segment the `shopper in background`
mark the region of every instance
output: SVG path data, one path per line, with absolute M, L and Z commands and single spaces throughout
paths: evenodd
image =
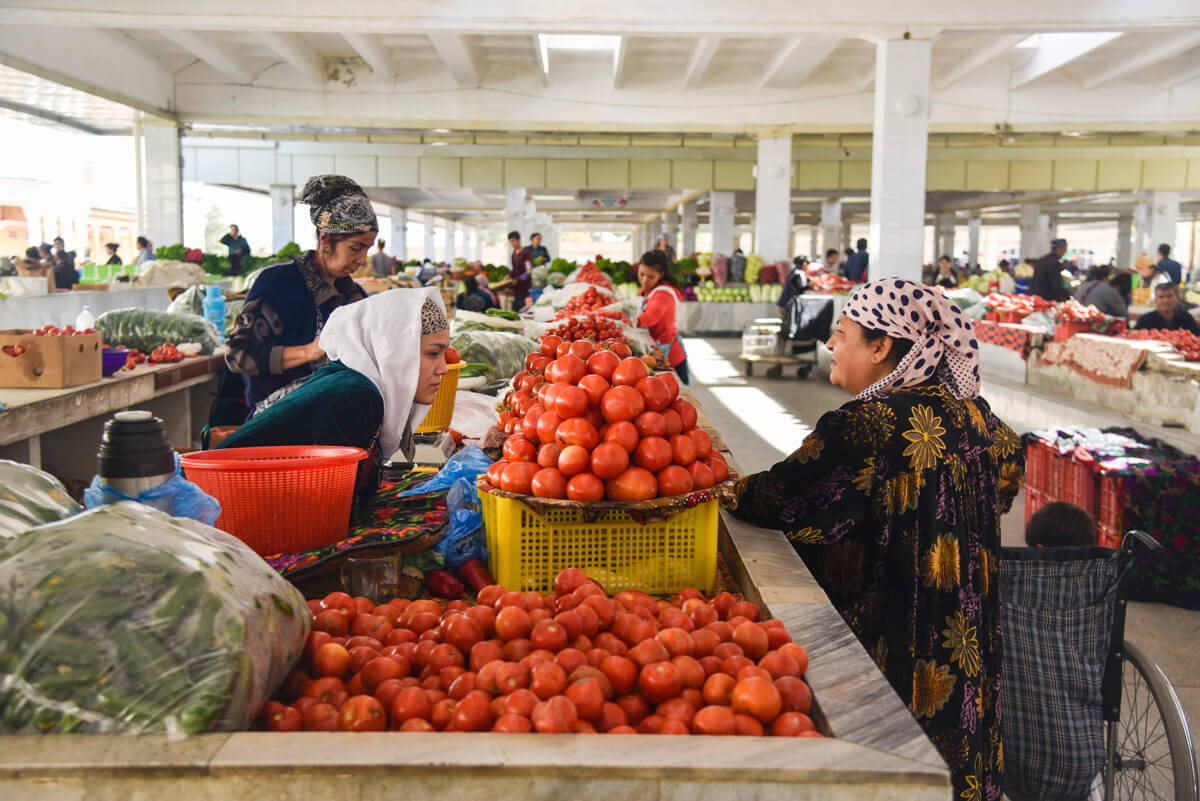
M 245 256 L 249 255 L 250 249 L 248 242 L 241 234 L 238 226 L 234 223 L 227 234 L 223 235 L 219 242 L 227 246 L 231 267 L 229 275 L 233 276 L 242 275 L 242 263 Z
M 122 265 L 123 263 L 122 259 L 117 253 L 120 244 L 113 242 L 115 243 L 107 243 L 105 247 L 109 255 L 106 265 Z
M 55 284 L 55 288 L 61 290 L 71 290 L 75 285 L 79 283 L 79 276 L 76 270 L 68 260 L 65 253 L 55 253 L 53 257 L 53 276 Z
M 394 259 L 385 252 L 386 241 L 380 238 L 377 243 L 377 252 L 371 256 L 370 262 L 373 274 L 378 277 L 386 277 L 391 275 L 395 267 Z
M 1157 250 L 1158 256 L 1157 269 L 1162 272 L 1166 273 L 1170 278 L 1172 283 L 1176 285 L 1180 285 L 1182 276 L 1182 267 L 1178 262 L 1170 258 L 1171 248 L 1169 244 L 1164 243 L 1159 245 Z
M 53 265 L 41 258 L 41 253 L 38 247 L 32 246 L 26 249 L 24 259 L 16 260 L 17 275 L 24 277 L 44 277 L 52 274 Z
M 678 305 L 683 296 L 671 279 L 665 253 L 661 249 L 644 253 L 638 268 L 638 279 L 643 300 L 642 311 L 637 320 L 637 325 L 648 330 L 650 334 L 683 384 L 689 384 L 689 374 L 686 354 L 678 332 Z
M 456 302 L 457 308 L 478 313 L 482 313 L 492 308 L 499 308 L 499 302 L 496 294 L 490 290 L 487 273 L 479 272 L 473 278 L 469 277 L 466 284 L 467 290 L 459 296 Z
M 137 236 L 136 243 L 138 251 L 135 264 L 140 266 L 148 262 L 155 261 L 156 257 L 154 250 L 150 241 L 145 236 Z
M 677 261 L 675 249 L 671 243 L 668 234 L 664 233 L 659 236 L 656 247 L 656 250 L 665 254 L 667 261 L 668 267 Z
M 836 276 L 840 274 L 839 264 L 840 258 L 840 254 L 837 249 L 831 248 L 826 251 L 822 266 L 825 273 Z
M 783 284 L 783 289 L 777 302 L 777 306 L 781 313 L 781 317 L 785 319 L 790 305 L 793 298 L 807 291 L 809 284 L 809 279 L 807 271 L 809 262 L 806 256 L 797 256 L 793 261 L 793 266 Z
M 549 263 L 550 259 L 550 255 L 547 249 L 542 245 L 542 234 L 538 233 L 532 233 L 530 240 L 530 245 L 529 252 L 535 266 Z
M 1074 298 L 1083 304 L 1094 306 L 1106 315 L 1126 319 L 1128 315 L 1127 304 L 1116 287 L 1110 281 L 1112 270 L 1109 264 L 1096 264 L 1088 270 L 1085 280 L 1075 293 Z
M 1200 336 L 1200 326 L 1190 314 L 1180 307 L 1180 291 L 1174 284 L 1162 283 L 1155 286 L 1155 310 L 1139 317 L 1134 327 L 1139 330 L 1185 330 Z
M 367 264 L 367 256 L 378 232 L 378 223 L 369 199 L 359 185 L 345 176 L 324 175 L 310 178 L 301 190 L 300 202 L 310 206 L 310 217 L 316 229 L 318 249 L 306 251 L 290 262 L 273 265 L 263 270 L 250 290 L 229 339 L 226 363 L 231 371 L 242 375 L 247 405 L 258 414 L 300 384 L 327 361 L 318 339 L 329 317 L 337 308 L 363 300 L 366 293 L 350 278 L 353 273 Z
M 60 255 L 66 258 L 69 266 L 72 270 L 76 269 L 75 257 L 76 255 L 74 251 L 66 251 L 63 237 L 56 237 L 53 239 L 54 253 L 56 257 Z
M 829 342 L 833 354 L 831 380 L 855 398 L 823 416 L 796 452 L 767 471 L 744 477 L 723 499 L 735 515 L 759 526 L 781 529 L 847 623 L 951 768 L 954 798 L 998 799 L 1002 786 L 1000 600 L 997 583 L 1001 516 L 1009 510 L 1023 480 L 1023 448 L 1020 436 L 996 417 L 980 396 L 979 350 L 971 321 L 943 294 L 915 281 L 891 278 L 869 282 L 851 297 Z
M 509 233 L 508 238 L 509 244 L 512 250 L 511 261 L 511 270 L 509 276 L 498 284 L 496 288 L 503 288 L 511 286 L 514 300 L 513 309 L 518 312 L 523 310 L 528 303 L 532 284 L 533 258 L 528 248 L 522 247 L 520 233 L 515 230 Z
M 1051 244 L 1051 252 L 1034 262 L 1034 271 L 1029 290 L 1030 294 L 1039 296 L 1049 301 L 1056 302 L 1064 301 L 1070 298 L 1070 294 L 1063 283 L 1062 272 L 1064 265 L 1062 259 L 1067 249 L 1067 243 L 1065 239 L 1054 239 Z
M 938 261 L 938 270 L 935 278 L 934 285 L 948 289 L 957 289 L 959 284 L 952 260 L 948 255 L 942 255 Z
M 852 253 L 848 258 L 844 268 L 846 278 L 857 283 L 861 283 L 867 281 L 869 261 L 867 250 L 868 243 L 866 239 L 861 238 L 856 241 L 857 252 Z
M 1155 262 L 1146 254 L 1142 253 L 1135 259 L 1135 269 L 1139 276 L 1140 288 L 1155 288 L 1162 284 L 1174 284 L 1169 275 L 1165 272 L 1159 269 Z
M 1046 504 L 1033 513 L 1026 525 L 1025 538 L 1027 547 L 1081 547 L 1097 545 L 1097 530 L 1094 520 L 1085 510 L 1073 504 L 1060 501 L 1053 501 Z

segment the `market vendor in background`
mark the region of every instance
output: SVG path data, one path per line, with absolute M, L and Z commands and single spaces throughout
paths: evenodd
M 139 266 L 156 260 L 156 256 L 150 241 L 145 236 L 138 236 L 136 240 L 137 254 L 135 264 Z
M 377 235 L 378 223 L 369 199 L 357 183 L 343 176 L 325 175 L 310 178 L 301 192 L 300 202 L 310 206 L 310 217 L 316 228 L 318 248 L 301 254 L 294 261 L 265 268 L 251 288 L 231 334 L 226 360 L 230 370 L 243 376 L 246 403 L 257 414 L 323 365 L 327 358 L 318 341 L 327 320 L 337 308 L 362 300 L 366 293 L 349 277 L 367 263 L 367 254 Z
M 938 261 L 938 271 L 934 281 L 934 285 L 948 289 L 957 289 L 959 284 L 952 260 L 949 255 L 942 255 Z
M 539 266 L 550 262 L 550 255 L 547 249 L 542 243 L 542 234 L 538 233 L 532 233 L 530 241 L 529 253 L 535 266 Z
M 448 321 L 438 288 L 392 289 L 355 304 L 334 309 L 320 335 L 319 346 L 330 360 L 298 388 L 247 422 L 220 444 L 219 448 L 293 445 L 353 446 L 367 451 L 370 457 L 360 464 L 355 493 L 361 504 L 377 492 L 381 463 L 400 451 L 409 460 L 413 459 L 413 431 L 421 424 L 437 396 L 442 376 L 448 372 L 444 355 L 449 343 Z
M 228 256 L 231 266 L 229 275 L 233 276 L 242 275 L 242 260 L 251 252 L 246 238 L 240 234 L 239 226 L 233 223 L 230 227 L 230 231 L 221 237 L 220 242 L 228 247 Z
M 806 292 L 809 286 L 809 279 L 807 271 L 809 263 L 807 256 L 797 256 L 793 261 L 793 265 L 783 284 L 783 288 L 777 303 L 777 307 L 781 313 L 781 318 L 786 319 L 789 307 L 793 298 Z
M 514 311 L 522 311 L 528 303 L 532 286 L 532 280 L 533 258 L 528 248 L 522 247 L 520 232 L 515 230 L 509 233 L 507 239 L 512 250 L 511 261 L 511 269 L 509 275 L 493 288 L 498 289 L 512 288 Z
M 956 798 L 998 798 L 1003 770 L 1000 728 L 1001 652 L 997 561 L 1001 516 L 1008 511 L 1024 477 L 1022 440 L 980 398 L 979 350 L 971 322 L 950 299 L 918 282 L 893 278 L 869 282 L 851 297 L 828 344 L 832 351 L 831 381 L 855 397 L 823 417 L 794 454 L 766 471 L 743 478 L 724 500 L 737 516 L 763 527 L 780 528 L 950 766 Z
M 1158 246 L 1157 252 L 1158 256 L 1157 269 L 1170 277 L 1172 283 L 1176 285 L 1182 285 L 1182 266 L 1176 261 L 1170 258 L 1171 245 L 1164 243 Z
M 658 238 L 656 245 L 656 251 L 664 254 L 666 258 L 668 267 L 677 261 L 675 248 L 670 242 L 669 234 L 663 233 Z
M 637 320 L 637 325 L 648 330 L 650 334 L 683 384 L 689 384 L 689 375 L 686 353 L 678 333 L 678 304 L 684 297 L 671 280 L 665 253 L 661 249 L 644 253 L 638 268 L 638 279 L 643 300 L 642 311 Z
M 1180 306 L 1180 291 L 1174 284 L 1161 283 L 1155 286 L 1155 310 L 1140 317 L 1133 328 L 1140 330 L 1185 330 L 1200 336 L 1200 326 L 1192 316 Z
M 121 258 L 117 253 L 119 247 L 119 243 L 107 243 L 105 247 L 109 255 L 106 265 L 116 266 L 124 264 Z
M 831 248 L 826 251 L 822 267 L 825 273 L 836 276 L 840 274 L 840 254 L 837 249 Z
M 1140 288 L 1154 288 L 1165 284 L 1174 285 L 1175 283 L 1168 274 L 1159 269 L 1155 262 L 1146 254 L 1142 253 L 1135 259 L 1135 269 L 1139 276 Z
M 867 280 L 869 263 L 868 244 L 867 239 L 859 238 L 856 243 L 857 251 L 852 253 L 848 252 L 848 257 L 843 269 L 846 278 L 857 283 L 865 282 Z
M 1075 293 L 1075 299 L 1085 305 L 1093 305 L 1106 315 L 1124 319 L 1128 317 L 1127 304 L 1119 291 L 1110 281 L 1112 266 L 1107 264 L 1097 264 L 1088 269 L 1084 282 Z
M 1070 299 L 1070 294 L 1063 283 L 1062 277 L 1063 263 L 1062 259 L 1067 249 L 1067 243 L 1065 239 L 1054 239 L 1051 244 L 1051 252 L 1037 260 L 1033 263 L 1034 271 L 1030 286 L 1029 293 L 1053 302 L 1064 301 Z
M 456 302 L 457 308 L 478 313 L 482 313 L 493 308 L 499 308 L 499 302 L 497 296 L 489 288 L 488 277 L 485 272 L 480 272 L 473 277 L 469 276 L 464 283 L 468 290 L 459 296 Z

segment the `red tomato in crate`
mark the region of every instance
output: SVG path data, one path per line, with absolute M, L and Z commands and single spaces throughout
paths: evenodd
M 551 359 L 557 358 L 557 349 L 563 342 L 562 338 L 554 335 L 548 335 L 542 337 L 539 344 L 540 351 L 542 355 Z
M 561 446 L 577 445 L 590 452 L 599 442 L 599 435 L 595 426 L 584 417 L 574 417 L 563 421 L 559 426 L 556 433 L 556 441 Z
M 610 383 L 603 377 L 595 374 L 589 374 L 580 380 L 578 387 L 587 394 L 589 403 L 589 408 L 594 409 L 600 409 L 603 396 L 611 387 Z
M 554 403 L 554 411 L 565 420 L 571 418 L 584 416 L 590 407 L 590 397 L 588 392 L 578 386 L 564 386 L 557 396 Z
M 534 462 L 537 457 L 537 448 L 527 437 L 521 434 L 512 434 L 505 442 L 502 450 L 505 458 L 512 462 Z
M 596 375 L 603 378 L 607 381 L 611 381 L 612 376 L 620 362 L 620 357 L 610 350 L 599 350 L 590 356 L 586 363 L 589 373 Z
M 554 467 L 544 468 L 536 473 L 531 482 L 532 494 L 538 498 L 559 499 L 566 497 L 566 479 L 563 473 Z
M 670 465 L 658 473 L 656 477 L 660 496 L 673 496 L 686 494 L 692 491 L 695 485 L 692 475 L 684 468 L 677 465 Z
M 530 494 L 531 490 L 532 479 L 540 469 L 536 462 L 528 461 L 512 462 L 501 472 L 500 489 L 507 492 L 525 495 Z
M 637 390 L 630 386 L 615 386 L 603 394 L 601 405 L 601 411 L 605 419 L 611 423 L 626 420 L 634 420 L 645 410 L 645 400 Z
M 673 455 L 671 446 L 667 440 L 661 437 L 650 437 L 641 439 L 633 454 L 635 465 L 656 473 L 662 470 L 672 462 Z
M 616 386 L 635 386 L 643 379 L 649 375 L 649 370 L 645 363 L 639 359 L 631 357 L 622 360 L 613 374 L 612 383 Z
M 592 452 L 590 465 L 592 471 L 598 478 L 606 480 L 615 478 L 629 467 L 629 453 L 620 445 L 609 441 L 596 446 Z
M 630 467 L 614 478 L 606 482 L 606 494 L 609 499 L 615 501 L 639 501 L 653 499 L 658 493 L 657 482 L 653 473 L 641 467 Z
M 603 500 L 605 492 L 605 483 L 591 473 L 580 473 L 569 480 L 566 488 L 567 498 L 571 500 L 593 502 Z
M 640 440 L 639 432 L 635 424 L 629 421 L 619 421 L 610 424 L 603 436 L 604 442 L 612 442 L 619 445 L 626 450 L 628 454 L 633 454 Z
M 642 395 L 645 401 L 646 409 L 657 412 L 661 411 L 667 408 L 671 402 L 670 391 L 666 384 L 656 376 L 649 376 L 637 382 L 636 388 Z
M 445 351 L 444 355 L 446 363 L 452 365 L 457 364 L 461 361 L 461 357 L 459 351 L 451 345 Z

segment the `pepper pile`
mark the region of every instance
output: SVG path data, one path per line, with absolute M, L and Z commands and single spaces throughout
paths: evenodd
M 309 603 L 315 619 L 301 665 L 281 686 L 281 699 L 266 703 L 261 722 L 272 731 L 323 730 L 429 732 L 680 734 L 822 737 L 811 721 L 812 693 L 802 678 L 809 658 L 778 620 L 759 621 L 760 607 L 725 591 L 708 600 L 697 589 L 686 589 L 670 601 L 657 601 L 644 593 L 629 590 L 610 597 L 578 568 L 567 568 L 554 579 L 555 595 L 511 592 L 496 584 L 480 590 L 477 603 L 396 599 L 380 605 L 339 592 Z
M 1200 361 L 1200 337 L 1186 330 L 1173 330 L 1155 329 L 1153 330 L 1136 330 L 1125 333 L 1123 337 L 1128 339 L 1161 341 L 1171 344 L 1177 352 L 1190 362 Z

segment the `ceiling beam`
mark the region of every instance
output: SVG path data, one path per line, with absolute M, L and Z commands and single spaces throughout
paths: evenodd
M 231 79 L 244 83 L 252 83 L 254 78 L 253 72 L 243 59 L 233 49 L 226 45 L 195 31 L 163 29 L 159 33 L 191 53 Z
M 480 76 L 474 57 L 464 35 L 456 33 L 432 32 L 427 35 L 439 57 L 450 73 L 457 87 L 462 88 L 475 88 L 479 86 Z
M 612 85 L 613 89 L 620 89 L 625 80 L 625 75 L 627 64 L 627 60 L 629 36 L 620 36 L 617 48 L 614 54 L 614 61 Z
M 1171 88 L 1196 79 L 1200 78 L 1200 60 L 1189 68 L 1186 68 L 1181 72 L 1171 76 L 1167 80 L 1167 86 Z
M 1000 35 L 986 45 L 976 50 L 962 60 L 955 63 L 952 68 L 936 78 L 934 82 L 934 91 L 942 91 L 947 89 L 969 74 L 1012 49 L 1015 45 L 1027 38 L 1025 34 L 1012 34 L 1010 35 Z
M 299 34 L 279 32 L 257 32 L 256 37 L 299 72 L 317 84 L 325 84 L 326 76 L 323 60 L 314 48 L 305 41 Z
M 835 37 L 805 37 L 791 40 L 769 62 L 760 81 L 760 87 L 765 88 L 773 85 L 780 86 L 793 86 L 802 83 L 826 60 L 841 43 L 842 39 Z
M 394 76 L 395 70 L 391 58 L 383 48 L 377 35 L 362 33 L 343 33 L 342 37 L 370 67 L 375 75 L 390 85 L 394 83 Z
M 721 38 L 717 36 L 701 36 L 697 41 L 696 46 L 691 55 L 683 77 L 682 88 L 687 89 L 696 88 L 701 82 L 705 74 L 708 70 L 721 42 Z
M 1172 58 L 1200 45 L 1200 30 L 1188 30 L 1176 34 L 1159 37 L 1151 48 L 1145 48 L 1132 57 L 1113 61 L 1107 68 L 1091 73 L 1085 80 L 1083 85 L 1085 89 L 1091 89 Z
M 1010 89 L 1016 89 L 1060 68 L 1122 35 L 1116 32 L 1097 32 L 1093 33 L 1040 33 L 1040 44 L 1027 63 L 1014 71 L 1010 81 Z

